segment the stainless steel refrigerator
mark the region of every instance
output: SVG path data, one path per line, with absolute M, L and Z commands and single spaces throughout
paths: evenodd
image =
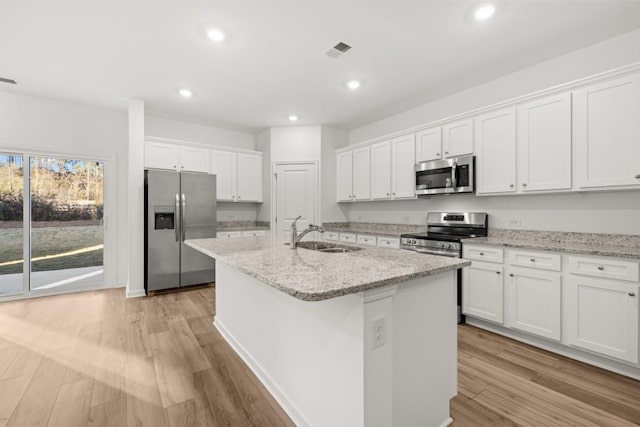
M 145 171 L 145 186 L 144 190 L 145 206 L 145 286 L 146 292 L 214 282 L 215 277 L 215 264 L 213 259 L 187 246 L 184 242 L 188 239 L 216 237 L 216 176 L 206 173 L 169 171 L 149 169 Z

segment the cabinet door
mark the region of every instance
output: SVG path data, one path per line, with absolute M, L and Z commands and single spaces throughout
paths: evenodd
M 209 150 L 205 149 L 187 146 L 180 146 L 180 156 L 181 170 L 199 172 L 210 172 L 210 159 Z
M 561 274 L 556 272 L 550 272 L 528 269 L 522 269 L 512 268 L 509 272 L 509 277 L 506 290 L 507 300 L 507 326 L 547 338 L 560 341 L 561 337 Z
M 503 278 L 502 274 L 503 266 L 498 264 L 490 264 L 475 261 L 470 267 L 463 269 L 462 296 L 463 305 L 462 310 L 464 314 L 502 324 L 503 322 Z
M 640 73 L 589 87 L 574 92 L 574 135 L 576 182 L 578 188 L 626 186 L 640 186 Z
M 567 281 L 566 292 L 566 316 L 567 336 L 569 344 L 607 356 L 638 364 L 638 285 L 608 280 L 575 276 L 570 276 Z
M 237 186 L 236 180 L 237 176 L 237 154 L 233 152 L 218 150 L 212 150 L 211 157 L 211 172 L 216 175 L 217 196 L 217 200 L 222 201 L 235 201 Z
M 407 198 L 415 198 L 415 136 L 411 134 L 391 140 L 391 182 L 392 198 L 396 199 Z
M 477 193 L 511 193 L 516 191 L 516 131 L 515 108 L 509 108 L 504 110 L 493 112 L 476 118 L 475 127 L 476 138 Z
M 236 201 L 245 201 L 262 202 L 262 156 L 258 155 L 242 153 L 237 153 L 237 188 Z
M 571 93 L 557 96 L 537 101 L 518 107 L 518 180 L 522 191 L 567 190 L 571 188 Z
M 371 197 L 371 167 L 370 146 L 363 147 L 353 150 L 353 200 L 369 200 Z
M 471 154 L 473 154 L 474 149 L 473 138 L 473 122 L 472 118 L 467 120 L 461 121 L 445 125 L 442 128 L 443 136 L 443 143 L 444 157 L 450 157 Z
M 371 145 L 371 195 L 372 199 L 391 199 L 391 144 L 389 140 Z
M 152 142 L 145 142 L 144 153 L 144 166 L 147 168 L 154 168 L 178 170 L 180 159 L 180 146 L 172 144 Z
M 416 135 L 416 162 L 421 162 L 442 159 L 442 127 L 437 127 L 418 132 Z
M 337 201 L 351 201 L 353 197 L 353 151 L 345 151 L 337 154 Z

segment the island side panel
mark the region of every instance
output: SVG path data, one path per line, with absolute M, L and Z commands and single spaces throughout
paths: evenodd
M 330 426 L 345 425 L 358 427 L 364 425 L 363 311 L 362 294 L 355 294 L 318 302 L 307 302 L 296 299 L 218 261 L 216 275 L 216 307 L 215 326 L 243 359 L 297 425 Z
M 457 326 L 456 271 L 412 280 L 401 284 L 393 298 L 393 345 L 392 349 L 393 369 L 393 426 L 446 426 L 452 421 L 450 417 L 450 401 L 457 393 Z

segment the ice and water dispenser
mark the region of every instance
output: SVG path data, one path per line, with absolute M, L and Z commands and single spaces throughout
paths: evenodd
M 154 230 L 173 230 L 175 227 L 175 208 L 172 206 L 160 206 L 156 205 L 154 208 Z

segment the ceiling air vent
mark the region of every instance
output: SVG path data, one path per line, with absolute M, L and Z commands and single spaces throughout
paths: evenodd
M 0 82 L 5 83 L 14 84 L 14 85 L 18 83 L 16 81 L 12 79 L 2 78 L 0 76 Z
M 327 52 L 326 51 L 326 55 L 335 59 L 339 58 L 340 56 L 346 52 L 351 49 L 351 46 L 343 42 L 339 42 Z

